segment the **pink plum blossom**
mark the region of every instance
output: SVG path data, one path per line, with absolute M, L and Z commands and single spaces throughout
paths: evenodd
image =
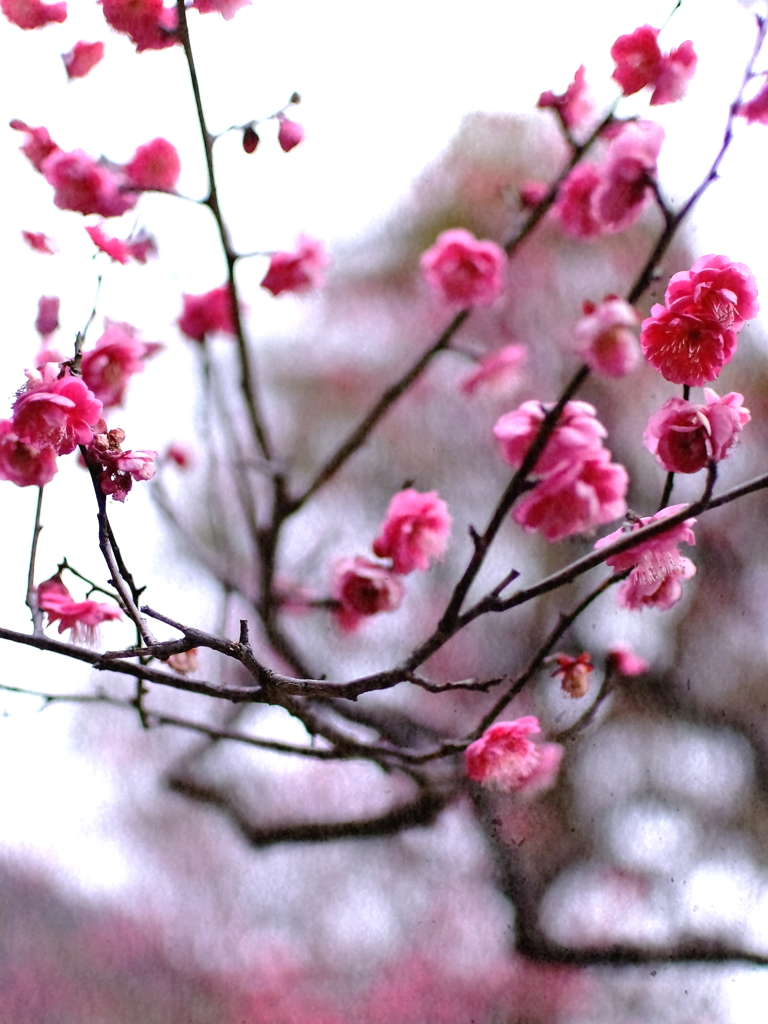
M 185 470 L 190 469 L 194 461 L 194 454 L 191 448 L 178 442 L 171 442 L 168 446 L 165 453 L 165 457 L 170 460 L 180 469 Z
M 302 125 L 289 119 L 283 114 L 277 115 L 279 121 L 278 140 L 280 146 L 284 152 L 289 152 L 303 141 L 305 134 Z
M 160 137 L 138 147 L 132 158 L 125 166 L 124 170 L 131 183 L 140 189 L 162 191 L 172 191 L 177 183 L 181 168 L 180 161 L 176 148 L 165 138 Z
M 48 236 L 41 232 L 33 232 L 22 230 L 22 236 L 26 243 L 35 251 L 45 254 L 53 254 L 57 251 L 53 242 Z
M 550 187 L 546 182 L 535 180 L 530 180 L 525 182 L 520 186 L 519 193 L 520 204 L 525 208 L 534 208 L 538 206 L 548 193 Z
M 50 579 L 40 583 L 37 589 L 38 608 L 46 612 L 49 626 L 59 620 L 58 633 L 62 633 L 67 629 L 71 630 L 70 639 L 74 642 L 82 640 L 88 643 L 95 642 L 99 625 L 103 622 L 120 619 L 122 614 L 119 608 L 107 603 L 90 600 L 76 602 L 57 574 Z
M 67 75 L 70 80 L 84 77 L 104 58 L 104 42 L 91 42 L 78 41 L 72 50 L 62 56 Z
M 632 677 L 643 674 L 649 670 L 649 663 L 635 654 L 627 644 L 617 644 L 608 650 L 606 657 L 606 661 L 609 668 L 626 677 Z
M 229 20 L 234 17 L 235 13 L 244 6 L 251 5 L 251 0 L 193 0 L 191 6 L 196 9 L 201 13 L 207 13 L 216 12 L 221 13 L 225 20 Z
M 688 83 L 695 72 L 697 58 L 691 41 L 687 41 L 667 55 L 662 54 L 657 41 L 658 30 L 646 24 L 630 34 L 619 37 L 611 49 L 611 54 L 617 65 L 612 76 L 620 86 L 625 96 L 633 94 L 646 87 L 653 87 L 650 105 L 660 105 L 679 100 L 684 96 Z
M 25 30 L 30 30 L 43 27 L 50 23 L 61 23 L 65 21 L 67 16 L 67 2 L 59 2 L 47 4 L 39 0 L 0 0 L 0 10 L 12 23 Z
M 55 450 L 49 446 L 37 447 L 19 440 L 11 420 L 0 420 L 0 480 L 8 480 L 18 486 L 33 486 L 42 487 L 49 483 L 57 471 Z
M 589 675 L 594 670 L 589 653 L 585 652 L 575 658 L 564 654 L 558 654 L 553 656 L 559 667 L 552 673 L 553 677 L 561 676 L 561 689 L 572 699 L 578 699 L 587 694 L 589 687 Z
M 138 52 L 149 49 L 163 49 L 173 45 L 178 41 L 176 31 L 178 26 L 176 6 L 166 8 L 162 0 L 99 0 L 106 20 L 115 31 L 128 35 Z
M 348 633 L 354 631 L 366 617 L 380 613 L 394 611 L 401 605 L 404 594 L 404 587 L 399 577 L 389 568 L 360 556 L 339 559 L 334 568 L 332 587 L 332 596 L 339 605 L 335 618 L 341 629 Z
M 552 208 L 552 214 L 560 223 L 564 231 L 572 237 L 583 239 L 595 238 L 601 234 L 602 226 L 594 213 L 592 201 L 595 190 L 600 182 L 600 172 L 597 164 L 587 161 L 581 161 L 569 174 L 559 189 L 557 198 Z
M 497 299 L 503 290 L 505 268 L 507 260 L 506 254 L 494 241 L 477 241 L 474 235 L 464 229 L 458 228 L 441 232 L 433 246 L 422 254 L 420 264 L 423 275 L 434 295 L 447 304 L 455 307 L 466 308 L 481 305 L 489 305 Z
M 80 149 L 68 152 L 57 149 L 42 161 L 41 169 L 44 177 L 55 189 L 54 204 L 61 209 L 72 210 L 86 215 L 94 213 L 106 218 L 121 215 L 136 205 L 137 196 L 127 188 L 123 178 L 95 161 Z
M 77 445 L 90 443 L 93 433 L 92 428 L 101 418 L 102 406 L 80 378 L 72 377 L 67 370 L 63 375 L 53 381 L 44 380 L 22 392 L 13 405 L 13 428 L 19 439 L 38 448 L 51 447 L 59 454 L 67 454 L 73 451 Z
M 532 472 L 538 475 L 544 475 L 593 454 L 601 448 L 603 438 L 607 437 L 607 431 L 597 418 L 595 408 L 588 403 L 580 401 L 569 401 L 565 406 L 556 425 L 536 463 Z M 500 417 L 494 427 L 494 435 L 499 443 L 499 448 L 502 458 L 514 468 L 519 468 L 538 434 L 549 407 L 533 400 L 524 403 L 517 409 Z
M 619 590 L 618 599 L 620 606 L 632 610 L 640 610 L 646 607 L 656 607 L 664 611 L 673 606 L 682 596 L 681 580 L 690 578 L 696 573 L 696 567 L 689 559 L 681 555 L 678 549 L 679 543 L 696 544 L 692 528 L 697 520 L 689 518 L 654 537 L 606 559 L 606 563 L 619 572 L 631 571 L 628 579 L 623 582 Z M 631 529 L 634 530 L 669 517 L 683 509 L 685 505 L 676 505 L 665 508 L 653 516 L 640 519 Z M 622 528 L 599 540 L 594 546 L 598 550 L 608 546 L 627 535 L 627 531 Z
M 634 310 L 626 301 L 615 296 L 608 296 L 597 306 L 591 303 L 584 302 L 584 316 L 575 327 L 576 350 L 593 371 L 610 378 L 620 378 L 634 370 L 640 361 L 641 357 L 638 341 L 632 329 L 638 324 L 638 317 Z
M 38 302 L 38 312 L 35 324 L 36 330 L 44 339 L 55 332 L 59 326 L 59 320 L 58 320 L 60 305 L 60 301 L 58 297 L 50 296 L 41 296 Z
M 88 455 L 91 461 L 104 467 L 97 480 L 104 495 L 111 495 L 113 499 L 122 502 L 130 491 L 134 481 L 147 481 L 153 478 L 156 472 L 154 462 L 158 452 L 150 450 L 135 450 L 123 451 L 121 446 L 125 438 L 125 433 L 120 427 L 107 431 L 103 419 L 99 425 L 100 429 L 94 435 L 88 447 Z
M 689 39 L 666 55 L 663 55 L 656 75 L 655 86 L 650 102 L 651 106 L 656 106 L 678 101 L 683 98 L 697 65 L 697 56 Z
M 183 310 L 177 322 L 180 329 L 188 338 L 203 343 L 210 334 L 221 332 L 234 335 L 235 331 L 232 303 L 232 295 L 229 285 L 225 284 L 204 294 L 198 295 L 183 294 Z
M 468 746 L 464 753 L 465 769 L 469 779 L 490 788 L 510 792 L 539 792 L 553 784 L 563 755 L 563 749 L 559 744 L 535 743 L 528 738 L 541 732 L 538 720 L 533 716 L 526 716 L 513 721 L 500 722 L 490 726 L 480 738 Z
M 751 418 L 749 411 L 742 406 L 743 396 L 732 391 L 721 399 L 713 389 L 704 388 L 705 405 L 697 405 L 678 397 L 670 398 L 659 411 L 651 416 L 643 438 L 645 446 L 657 459 L 663 468 L 670 472 L 694 473 L 706 467 L 710 461 L 719 462 L 730 453 L 743 427 Z
M 704 319 L 710 319 L 738 332 L 747 321 L 755 317 L 759 310 L 756 281 L 750 270 L 745 264 L 733 262 L 726 256 L 711 254 L 697 260 L 689 271 L 679 272 L 671 277 L 665 295 L 665 302 L 670 308 L 695 314 Z
M 146 360 L 157 353 L 163 347 L 159 343 L 139 341 L 135 328 L 128 324 L 107 320 L 104 332 L 97 341 L 94 348 L 83 353 L 81 367 L 83 380 L 106 409 L 122 404 L 127 384 L 133 375 L 143 371 Z
M 550 91 L 542 93 L 537 104 L 538 109 L 551 108 L 555 110 L 565 128 L 569 130 L 580 127 L 588 122 L 592 114 L 594 106 L 585 81 L 585 68 L 583 64 L 577 71 L 573 80 L 562 95 L 556 95 Z
M 649 121 L 638 121 L 625 124 L 620 132 L 610 143 L 605 160 L 598 171 L 600 179 L 592 196 L 592 208 L 603 232 L 614 233 L 625 229 L 635 222 L 642 212 L 649 195 L 649 184 L 656 171 L 657 160 L 664 138 L 664 130 L 660 125 Z
M 425 570 L 429 568 L 430 558 L 441 558 L 446 549 L 451 526 L 451 519 L 445 502 L 440 499 L 436 491 L 424 493 L 409 488 L 395 494 L 390 503 L 379 536 L 373 541 L 373 551 L 377 557 L 391 559 L 393 572 L 404 575 L 416 569 Z
M 459 386 L 462 393 L 471 397 L 475 392 L 488 388 L 494 390 L 503 390 L 512 385 L 517 383 L 519 379 L 519 368 L 525 361 L 527 357 L 527 351 L 524 345 L 512 343 L 497 351 L 490 353 L 482 358 L 477 368 L 465 377 L 461 382 Z
M 18 119 L 14 119 L 9 123 L 12 129 L 25 132 L 28 137 L 26 142 L 20 147 L 22 151 L 36 169 L 41 173 L 43 163 L 48 156 L 60 149 L 52 139 L 47 129 L 43 127 L 32 127 Z
M 738 116 L 744 117 L 748 123 L 755 123 L 768 124 L 768 77 L 766 77 L 764 82 L 757 94 L 749 100 L 741 104 L 737 111 Z
M 284 292 L 300 293 L 321 285 L 323 281 L 323 272 L 328 264 L 328 257 L 323 244 L 304 235 L 299 235 L 294 252 L 277 252 L 272 255 L 268 270 L 260 285 L 277 296 Z
M 514 520 L 526 530 L 540 532 L 550 543 L 578 533 L 591 532 L 598 525 L 610 522 L 624 515 L 627 507 L 625 498 L 629 481 L 627 472 L 620 464 L 611 462 L 611 453 L 604 447 L 582 458 L 575 457 L 536 482 L 517 505 L 513 513 Z
M 107 235 L 101 226 L 86 226 L 86 232 L 97 247 L 114 261 L 124 265 L 132 259 L 139 263 L 145 264 L 149 254 L 156 252 L 156 245 L 154 239 L 146 233 L 137 235 L 135 239 L 126 241 Z

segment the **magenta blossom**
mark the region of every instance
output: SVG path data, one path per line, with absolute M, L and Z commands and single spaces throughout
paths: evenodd
M 53 242 L 48 236 L 41 232 L 33 232 L 22 230 L 22 236 L 25 242 L 35 251 L 45 254 L 53 254 L 57 251 Z
M 423 275 L 434 295 L 447 304 L 455 307 L 466 308 L 481 305 L 489 305 L 497 299 L 503 290 L 504 274 L 507 258 L 505 253 L 494 241 L 479 241 L 468 231 L 458 228 L 441 232 L 433 246 L 422 254 L 420 264 Z
M 101 490 L 106 495 L 111 495 L 114 499 L 123 503 L 134 481 L 147 481 L 154 477 L 156 470 L 153 462 L 157 456 L 157 451 L 123 451 L 121 446 L 125 438 L 125 432 L 119 428 L 106 431 L 106 424 L 101 420 L 99 432 L 95 433 L 88 447 L 88 455 L 92 463 L 100 464 L 103 468 L 98 478 Z
M 162 345 L 155 342 L 143 342 L 138 339 L 136 329 L 128 324 L 106 319 L 104 332 L 96 343 L 94 349 L 84 352 L 82 358 L 82 375 L 84 381 L 105 408 L 121 405 L 128 382 L 133 375 L 143 371 L 146 360 L 161 350 Z
M 87 226 L 85 230 L 98 249 L 110 257 L 113 261 L 124 265 L 132 259 L 141 264 L 146 263 L 149 254 L 156 252 L 156 244 L 152 236 L 141 232 L 132 240 L 126 241 L 107 235 L 101 226 Z
M 43 27 L 50 23 L 61 23 L 65 21 L 67 16 L 67 2 L 59 2 L 47 4 L 39 0 L 0 0 L 0 10 L 12 23 L 25 30 L 30 30 Z
M 470 397 L 480 390 L 488 389 L 502 391 L 514 385 L 519 381 L 519 370 L 527 357 L 527 351 L 524 345 L 513 343 L 483 357 L 476 369 L 461 380 L 459 387 L 462 393 Z
M 606 661 L 609 668 L 626 677 L 632 677 L 646 673 L 650 667 L 648 662 L 635 654 L 627 644 L 617 644 L 608 650 L 606 657 Z
M 302 125 L 289 119 L 283 114 L 277 115 L 279 123 L 278 140 L 281 149 L 285 152 L 289 152 L 303 141 L 305 134 Z
M 527 791 L 528 796 L 550 787 L 554 783 L 564 750 L 560 745 L 544 743 L 536 744 L 528 738 L 541 732 L 538 720 L 533 716 L 526 716 L 513 721 L 496 723 L 488 728 L 480 738 L 468 746 L 464 753 L 465 767 L 468 778 L 490 788 L 511 792 Z
M 62 56 L 67 75 L 70 80 L 84 77 L 104 58 L 104 42 L 98 42 L 89 43 L 82 41 L 78 41 L 72 50 Z
M 51 446 L 37 447 L 19 440 L 11 420 L 0 420 L 0 480 L 8 480 L 18 486 L 33 486 L 42 487 L 49 483 L 57 471 L 55 450 Z
M 335 565 L 332 587 L 332 596 L 340 605 L 335 614 L 336 620 L 342 630 L 349 632 L 356 630 L 364 618 L 383 612 L 394 611 L 401 605 L 404 594 L 404 587 L 399 577 L 387 567 L 359 556 L 340 559 Z
M 99 0 L 105 19 L 115 31 L 126 34 L 136 46 L 137 52 L 149 49 L 163 49 L 173 45 L 178 41 L 176 31 L 178 27 L 176 7 L 165 7 L 162 0 Z
M 120 619 L 122 614 L 119 609 L 110 604 L 88 600 L 76 602 L 57 574 L 50 579 L 40 583 L 37 589 L 38 608 L 46 612 L 49 626 L 59 620 L 58 633 L 63 633 L 65 629 L 71 630 L 70 639 L 74 642 L 82 640 L 88 643 L 95 642 L 99 625 L 103 622 Z
M 43 127 L 32 127 L 18 119 L 14 119 L 9 123 L 12 129 L 25 132 L 28 136 L 27 140 L 20 148 L 27 158 L 38 171 L 42 173 L 42 165 L 46 158 L 59 149 L 58 145 L 52 140 L 47 129 Z
M 695 71 L 697 60 L 691 41 L 687 41 L 667 55 L 662 54 L 657 39 L 659 30 L 645 24 L 630 34 L 619 37 L 611 48 L 611 55 L 617 65 L 612 76 L 620 86 L 625 96 L 631 95 L 647 87 L 652 87 L 651 105 L 660 105 L 679 100 L 684 96 L 688 84 Z
M 597 306 L 591 303 L 584 302 L 584 317 L 576 324 L 575 335 L 577 352 L 596 373 L 613 378 L 620 378 L 634 370 L 640 361 L 641 355 L 637 339 L 633 329 L 638 323 L 638 318 L 633 308 L 624 300 L 612 295 L 607 297 Z
M 41 169 L 44 177 L 55 189 L 54 204 L 61 209 L 72 210 L 86 215 L 95 213 L 107 218 L 121 215 L 136 205 L 137 196 L 127 188 L 127 183 L 124 178 L 98 163 L 81 150 L 69 152 L 57 149 L 42 161 Z
M 13 406 L 13 428 L 19 439 L 38 448 L 51 447 L 59 454 L 67 454 L 73 451 L 77 445 L 90 443 L 93 433 L 92 428 L 101 418 L 102 406 L 80 378 L 72 377 L 67 370 L 64 375 L 53 381 L 44 380 L 20 394 Z
M 251 0 L 193 0 L 191 6 L 201 13 L 207 13 L 216 12 L 221 14 L 225 20 L 231 20 L 234 16 L 236 12 L 246 5 L 251 5 Z
M 679 543 L 696 544 L 692 528 L 697 520 L 689 518 L 652 538 L 606 559 L 606 563 L 620 572 L 631 570 L 629 577 L 620 587 L 618 595 L 619 605 L 630 610 L 640 610 L 646 607 L 656 607 L 664 611 L 673 606 L 682 596 L 681 580 L 692 577 L 696 571 L 695 565 L 687 558 L 681 555 L 678 549 Z M 665 508 L 651 517 L 643 518 L 632 526 L 634 530 L 669 517 L 684 508 L 684 504 Z M 596 549 L 604 548 L 627 535 L 626 530 L 622 528 L 599 540 L 595 545 Z
M 377 557 L 391 559 L 393 572 L 405 575 L 416 569 L 427 570 L 431 558 L 441 558 L 445 551 L 451 526 L 451 519 L 445 502 L 440 499 L 436 491 L 424 493 L 409 488 L 395 494 L 391 501 L 379 536 L 373 541 L 373 550 Z
M 700 258 L 694 263 L 690 271 L 679 272 L 671 277 L 665 295 L 665 304 L 678 312 L 685 312 L 720 323 L 724 327 L 738 332 L 747 321 L 755 317 L 759 310 L 756 281 L 749 268 L 744 264 L 731 261 L 727 256 L 711 254 Z
M 694 473 L 706 467 L 710 461 L 718 462 L 729 455 L 743 427 L 751 418 L 749 411 L 742 406 L 743 396 L 732 391 L 721 399 L 713 389 L 704 388 L 705 405 L 697 405 L 678 397 L 670 398 L 661 409 L 650 417 L 643 439 L 646 446 L 667 472 Z
M 565 406 L 558 421 L 532 471 L 536 475 L 545 475 L 594 453 L 601 448 L 603 438 L 607 437 L 607 431 L 597 418 L 595 408 L 588 403 L 580 401 L 569 401 Z M 517 409 L 500 417 L 494 427 L 494 435 L 499 443 L 500 454 L 505 461 L 515 468 L 519 468 L 538 434 L 547 412 L 552 407 L 533 400 L 524 403 Z
M 159 137 L 143 145 L 139 146 L 131 159 L 125 166 L 124 170 L 131 184 L 143 190 L 171 191 L 175 188 L 181 169 L 180 160 L 176 148 L 165 138 Z
M 259 285 L 277 296 L 285 292 L 300 293 L 321 285 L 323 281 L 323 273 L 328 263 L 328 256 L 322 243 L 301 234 L 296 243 L 295 252 L 277 252 L 272 255 L 267 273 Z
M 47 338 L 57 330 L 59 326 L 59 319 L 60 301 L 58 297 L 52 296 L 41 296 L 38 301 L 38 311 L 35 323 L 35 328 L 42 338 Z
M 594 106 L 585 81 L 585 68 L 583 64 L 577 71 L 573 80 L 562 95 L 556 95 L 550 91 L 542 93 L 537 104 L 538 109 L 552 108 L 556 111 L 564 127 L 569 130 L 580 127 L 588 122 L 592 114 Z
M 755 96 L 741 104 L 737 110 L 737 114 L 745 118 L 748 123 L 755 123 L 768 124 L 768 77 L 766 77 L 761 88 Z
M 201 295 L 183 294 L 183 311 L 177 322 L 180 329 L 188 338 L 203 343 L 210 334 L 220 332 L 235 335 L 235 328 L 232 303 L 232 292 L 226 284 Z

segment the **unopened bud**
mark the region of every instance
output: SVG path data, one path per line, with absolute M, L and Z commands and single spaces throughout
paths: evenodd
M 244 151 L 249 154 L 253 153 L 259 145 L 260 139 L 253 127 L 249 126 L 245 128 L 243 133 L 242 144 Z

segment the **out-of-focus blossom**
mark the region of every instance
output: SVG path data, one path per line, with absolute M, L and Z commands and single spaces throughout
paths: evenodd
M 54 204 L 61 209 L 72 210 L 86 215 L 95 213 L 106 218 L 119 216 L 136 205 L 137 195 L 128 189 L 125 179 L 95 161 L 81 150 L 67 152 L 57 149 L 43 160 L 41 167 L 44 177 L 55 189 Z
M 519 369 L 527 357 L 527 351 L 524 345 L 512 343 L 497 351 L 484 356 L 475 370 L 463 378 L 459 386 L 462 393 L 469 397 L 479 390 L 489 389 L 502 391 L 519 381 Z
M 18 119 L 14 119 L 9 123 L 12 129 L 25 132 L 28 136 L 27 140 L 20 148 L 37 171 L 42 172 L 42 165 L 46 158 L 59 149 L 58 145 L 52 140 L 47 129 L 43 127 L 32 127 Z
M 183 311 L 177 322 L 180 329 L 188 338 L 203 343 L 209 335 L 220 331 L 234 336 L 235 332 L 232 304 L 232 294 L 229 286 L 225 284 L 204 294 L 198 295 L 183 294 Z
M 550 91 L 543 92 L 538 100 L 537 107 L 541 109 L 551 108 L 556 111 L 566 129 L 579 128 L 588 122 L 592 114 L 594 106 L 585 78 L 585 68 L 583 64 L 577 71 L 573 80 L 562 95 L 557 95 Z
M 251 5 L 251 0 L 193 0 L 191 6 L 201 13 L 210 13 L 214 12 L 222 14 L 225 20 L 230 20 L 242 7 Z
M 180 161 L 176 148 L 166 138 L 158 137 L 138 147 L 132 158 L 125 166 L 125 173 L 132 184 L 141 189 L 161 191 L 172 191 L 177 183 L 181 168 Z
M 468 746 L 464 755 L 467 776 L 472 780 L 490 788 L 509 792 L 532 791 L 540 792 L 554 783 L 563 753 L 563 748 L 557 744 L 533 743 L 529 737 L 541 732 L 538 720 L 533 716 L 526 716 L 513 721 L 496 723 L 488 728 L 480 738 Z
M 38 447 L 19 440 L 11 420 L 0 420 L 0 480 L 7 480 L 18 486 L 34 486 L 41 487 L 49 483 L 57 471 L 55 450 L 49 446 Z
M 150 450 L 135 450 L 123 451 L 121 446 L 125 438 L 125 433 L 120 427 L 108 431 L 102 419 L 98 432 L 94 434 L 88 449 L 89 458 L 103 467 L 98 479 L 101 490 L 106 495 L 111 495 L 113 499 L 122 502 L 130 491 L 134 481 L 148 481 L 154 477 L 156 470 L 154 462 L 158 452 Z
M 745 118 L 748 123 L 755 123 L 768 124 L 768 78 L 767 76 L 762 86 L 755 96 L 741 104 L 737 111 L 737 115 Z
M 22 237 L 31 248 L 36 251 L 45 254 L 53 254 L 57 251 L 53 242 L 48 236 L 41 232 L 33 232 L 22 230 Z
M 423 275 L 433 293 L 442 301 L 449 305 L 460 308 L 491 304 L 498 298 L 503 289 L 505 268 L 507 260 L 505 253 L 496 243 L 488 240 L 480 241 L 470 232 L 460 228 L 443 231 L 438 237 L 434 245 L 422 254 L 420 264 Z
M 632 329 L 638 324 L 638 317 L 634 310 L 626 301 L 615 296 L 607 296 L 605 300 L 597 306 L 584 302 L 584 317 L 576 324 L 575 333 L 577 351 L 591 369 L 600 374 L 613 378 L 620 378 L 634 370 L 640 361 L 641 355 L 636 335 Z
M 688 40 L 662 58 L 655 82 L 655 87 L 650 100 L 651 107 L 678 101 L 683 98 L 697 65 L 697 56 L 693 48 L 692 41 Z
M 523 182 L 519 190 L 519 196 L 521 205 L 525 208 L 533 208 L 537 207 L 548 193 L 550 186 L 545 182 L 534 180 Z
M 19 439 L 38 448 L 51 447 L 59 454 L 67 454 L 73 451 L 78 444 L 88 444 L 92 437 L 92 427 L 99 422 L 102 410 L 102 402 L 98 401 L 82 380 L 67 373 L 53 381 L 45 381 L 28 389 L 20 394 L 13 406 L 13 428 Z
M 192 467 L 194 460 L 194 454 L 191 448 L 178 442 L 173 442 L 168 445 L 165 453 L 165 457 L 174 463 L 180 469 L 185 470 Z
M 640 610 L 646 607 L 654 607 L 664 610 L 673 606 L 682 596 L 681 580 L 692 577 L 696 571 L 696 566 L 679 552 L 678 546 L 682 541 L 693 546 L 695 539 L 692 528 L 697 520 L 689 518 L 666 531 L 627 550 L 609 557 L 605 562 L 620 572 L 631 570 L 629 577 L 620 587 L 618 597 L 621 606 L 630 610 Z M 651 517 L 643 518 L 632 526 L 633 531 L 647 525 L 670 517 L 686 506 L 676 505 L 665 508 Z M 626 536 L 626 530 L 620 529 L 596 542 L 595 549 L 601 549 Z
M 379 536 L 373 541 L 373 551 L 378 557 L 391 559 L 394 572 L 405 575 L 416 569 L 425 570 L 429 568 L 430 559 L 442 557 L 446 549 L 451 526 L 451 519 L 446 504 L 435 491 L 424 493 L 409 488 L 395 494 L 390 503 Z
M 107 319 L 104 332 L 97 341 L 94 348 L 83 353 L 81 367 L 83 380 L 105 408 L 121 405 L 128 382 L 133 375 L 143 371 L 146 360 L 162 349 L 162 345 L 155 342 L 144 342 L 138 339 L 136 330 L 129 324 L 112 321 Z
M 163 49 L 173 45 L 179 40 L 176 34 L 178 26 L 176 7 L 165 7 L 162 0 L 99 0 L 106 20 L 114 30 L 128 36 L 134 44 L 138 52 L 149 49 Z
M 334 614 L 340 628 L 346 632 L 355 631 L 364 618 L 383 612 L 395 611 L 400 605 L 404 595 L 402 579 L 387 567 L 373 562 L 360 555 L 339 560 L 335 565 L 331 592 L 340 607 Z
M 40 0 L 0 0 L 0 9 L 7 19 L 20 28 L 30 30 L 43 27 L 50 23 L 61 23 L 65 21 L 67 16 L 67 2 L 45 3 Z
M 156 244 L 154 238 L 145 232 L 139 234 L 132 240 L 124 240 L 106 235 L 101 225 L 85 227 L 86 232 L 97 247 L 114 261 L 124 265 L 132 259 L 141 264 L 146 263 L 149 254 L 156 252 Z
M 299 235 L 294 252 L 277 252 L 272 255 L 268 270 L 260 285 L 277 296 L 284 292 L 300 293 L 321 285 L 323 281 L 323 273 L 328 264 L 328 256 L 322 243 L 307 236 Z
M 289 119 L 283 114 L 277 115 L 279 121 L 278 140 L 280 146 L 284 152 L 289 152 L 303 141 L 305 134 L 302 125 Z
M 635 654 L 629 646 L 624 644 L 616 644 L 607 652 L 606 661 L 609 668 L 626 677 L 632 677 L 643 674 L 649 670 L 649 663 Z
M 653 87 L 650 105 L 660 105 L 679 100 L 684 96 L 688 84 L 695 71 L 697 59 L 691 40 L 663 56 L 657 41 L 658 29 L 646 25 L 618 38 L 611 49 L 611 55 L 617 65 L 612 76 L 620 86 L 625 96 L 631 95 L 646 87 Z
M 119 609 L 110 604 L 88 600 L 76 602 L 66 587 L 57 575 L 39 584 L 37 591 L 38 608 L 46 612 L 49 625 L 59 621 L 58 631 L 59 635 L 69 628 L 71 641 L 93 643 L 96 639 L 99 625 L 103 622 L 120 619 L 122 615 Z
M 756 282 L 747 265 L 732 262 L 725 256 L 709 255 L 697 260 L 690 271 L 675 274 L 671 279 L 665 295 L 666 306 L 657 304 L 652 307 L 650 317 L 643 321 L 640 337 L 640 345 L 647 360 L 670 382 L 699 386 L 717 378 L 723 366 L 731 360 L 737 348 L 737 333 L 758 311 Z
M 38 301 L 38 310 L 37 317 L 35 321 L 35 330 L 45 339 L 59 328 L 59 320 L 60 298 L 53 296 L 41 296 Z
M 192 648 L 185 652 L 179 652 L 168 657 L 167 663 L 173 670 L 182 675 L 186 675 L 194 672 L 199 668 L 198 648 Z
M 571 698 L 578 699 L 587 694 L 589 687 L 589 675 L 594 670 L 589 653 L 585 652 L 575 658 L 564 654 L 555 655 L 554 658 L 558 665 L 557 669 L 552 673 L 553 677 L 561 676 L 561 689 Z
M 104 42 L 90 42 L 78 41 L 72 50 L 62 56 L 68 78 L 72 79 L 85 77 L 104 57 Z
M 719 462 L 730 453 L 743 427 L 751 418 L 749 411 L 742 406 L 743 396 L 732 391 L 721 399 L 713 389 L 704 388 L 705 405 L 697 405 L 678 397 L 670 398 L 660 410 L 650 417 L 643 439 L 646 446 L 668 472 L 694 473 L 706 467 L 710 461 Z
M 597 418 L 595 407 L 583 401 L 569 401 L 565 406 L 556 425 L 535 464 L 532 473 L 544 475 L 588 456 L 601 448 L 603 438 L 607 437 L 607 431 Z M 547 412 L 550 407 L 534 400 L 525 402 L 517 409 L 500 417 L 494 427 L 494 435 L 499 443 L 500 454 L 505 461 L 515 468 L 519 468 L 538 434 Z

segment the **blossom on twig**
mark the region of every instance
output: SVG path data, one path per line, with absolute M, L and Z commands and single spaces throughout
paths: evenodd
M 512 792 L 526 792 L 529 796 L 551 787 L 555 780 L 564 751 L 559 744 L 533 743 L 528 737 L 541 731 L 537 717 L 526 716 L 513 721 L 496 723 L 488 728 L 480 738 L 468 746 L 464 753 L 466 774 L 471 780 L 493 789 Z
M 435 491 L 424 493 L 408 488 L 393 495 L 378 537 L 373 541 L 373 550 L 377 557 L 391 559 L 393 571 L 402 575 L 410 573 L 415 569 L 424 570 L 429 568 L 430 559 L 442 557 L 446 549 L 451 526 L 451 518 L 446 504 Z
M 122 617 L 119 609 L 110 604 L 88 600 L 76 602 L 58 575 L 39 584 L 37 588 L 37 596 L 38 608 L 46 612 L 49 625 L 59 621 L 58 631 L 60 635 L 65 629 L 70 629 L 70 638 L 73 642 L 84 641 L 88 643 L 94 643 L 97 637 L 98 627 L 102 622 L 120 619 Z

